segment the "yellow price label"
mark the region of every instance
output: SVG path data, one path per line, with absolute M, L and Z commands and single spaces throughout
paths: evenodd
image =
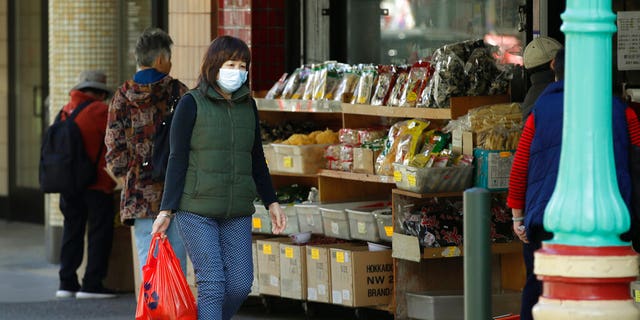
M 407 101 L 412 102 L 417 100 L 417 94 L 415 92 L 411 91 L 407 94 Z
M 252 217 L 252 221 L 253 229 L 261 229 L 261 219 L 259 218 L 254 217 L 253 219 Z
M 394 171 L 393 175 L 394 179 L 394 181 L 398 182 L 402 181 L 402 173 L 399 171 Z
M 414 187 L 416 186 L 416 175 L 414 174 L 407 174 L 407 179 L 409 186 Z
M 293 257 L 293 248 L 289 247 L 286 247 L 285 250 L 285 257 L 288 258 L 292 259 Z
M 345 256 L 344 258 L 344 252 L 340 251 L 337 251 L 336 254 L 336 261 L 339 263 L 344 263 L 345 259 L 344 260 Z
M 640 290 L 634 289 L 634 294 L 635 302 L 640 302 Z
M 285 156 L 284 158 L 283 156 L 283 166 L 286 168 L 293 168 L 293 158 L 289 156 Z
M 511 152 L 507 151 L 503 151 L 499 153 L 499 157 L 502 158 L 506 158 L 511 156 L 512 154 Z
M 269 255 L 273 254 L 272 253 L 272 246 L 268 244 L 264 244 L 263 247 L 263 253 Z
M 392 237 L 393 233 L 393 226 L 384 226 L 385 233 L 388 237 Z
M 456 257 L 461 255 L 461 253 L 460 249 L 456 246 L 447 246 L 442 253 L 442 256 L 447 257 Z
M 319 250 L 314 248 L 312 248 L 311 251 L 311 258 L 314 260 L 319 260 Z

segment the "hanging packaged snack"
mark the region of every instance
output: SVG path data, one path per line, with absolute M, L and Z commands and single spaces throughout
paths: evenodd
M 353 68 L 349 66 L 350 67 L 345 67 L 339 82 L 337 86 L 334 94 L 331 100 L 338 101 L 346 103 L 350 103 L 352 99 L 356 86 L 358 82 L 359 76 Z
M 396 79 L 391 91 L 386 105 L 394 107 L 400 106 L 400 102 L 404 87 L 407 83 L 410 69 L 410 67 L 406 65 L 396 67 Z
M 403 89 L 399 103 L 399 106 L 404 107 L 416 107 L 416 103 L 422 92 L 426 86 L 429 79 L 431 66 L 429 62 L 420 60 L 413 64 L 409 73 L 407 82 Z
M 361 74 L 352 99 L 350 104 L 369 104 L 370 100 L 377 74 L 376 68 L 371 65 L 367 65 L 362 68 Z
M 286 98 L 295 99 L 301 99 L 303 96 L 305 91 L 306 85 L 309 80 L 311 72 L 311 68 L 307 65 L 302 66 L 297 74 L 297 81 L 297 85 L 292 85 L 293 89 L 291 96 L 287 96 L 285 93 L 288 91 L 289 83 L 291 82 L 291 78 L 288 82 L 283 93 L 283 98 L 288 99 Z M 293 73 L 296 74 L 296 72 Z
M 395 66 L 391 65 L 378 65 L 378 80 L 373 94 L 371 100 L 371 105 L 378 106 L 384 106 L 387 102 L 392 88 L 395 82 L 396 78 Z
M 288 73 L 283 73 L 279 80 L 277 81 L 267 93 L 265 97 L 265 99 L 276 99 L 280 98 L 284 89 L 286 82 L 287 77 Z

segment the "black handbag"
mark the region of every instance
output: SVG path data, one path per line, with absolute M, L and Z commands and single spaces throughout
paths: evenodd
M 168 111 L 157 124 L 153 144 L 154 142 L 152 158 L 152 180 L 155 182 L 164 182 L 168 164 L 168 160 L 170 152 L 170 129 L 174 110 L 180 98 L 179 87 L 179 81 L 173 81 L 172 93 L 167 102 L 167 107 Z

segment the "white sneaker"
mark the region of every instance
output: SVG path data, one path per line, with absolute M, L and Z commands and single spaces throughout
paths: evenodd
M 75 298 L 76 297 L 76 293 L 75 291 L 63 290 L 57 290 L 56 293 L 56 298 L 63 299 Z
M 76 299 L 97 299 L 114 298 L 118 296 L 112 291 L 108 289 L 102 288 L 101 289 L 94 291 L 80 291 L 75 295 Z

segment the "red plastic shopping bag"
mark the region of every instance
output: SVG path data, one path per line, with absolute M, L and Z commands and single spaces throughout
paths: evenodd
M 141 285 L 136 312 L 136 320 L 197 320 L 197 309 L 194 297 L 188 285 L 177 258 L 168 240 L 161 238 L 160 234 L 155 234 L 152 239 L 146 263 L 143 268 Z

